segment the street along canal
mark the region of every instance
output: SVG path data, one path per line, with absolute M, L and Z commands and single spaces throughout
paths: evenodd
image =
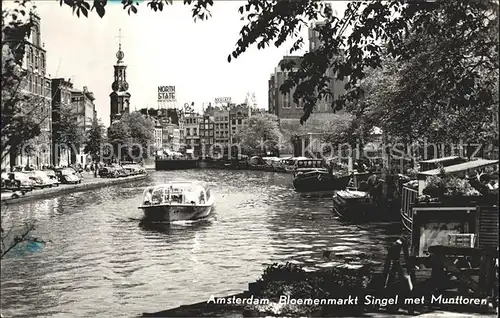
M 39 252 L 27 254 L 17 251 L 2 260 L 1 283 L 1 309 L 5 316 L 115 317 L 128 317 L 206 300 L 213 294 L 220 296 L 234 294 L 247 289 L 249 283 L 260 277 L 265 266 L 274 262 L 298 261 L 306 268 L 331 266 L 338 263 L 355 264 L 384 261 L 387 246 L 393 242 L 399 233 L 399 226 L 395 224 L 348 225 L 339 221 L 332 212 L 332 198 L 307 198 L 292 191 L 290 175 L 256 171 L 186 170 L 153 172 L 147 180 L 65 195 L 55 198 L 2 207 L 3 222 L 8 223 L 32 219 L 37 219 L 36 236 L 50 242 Z M 207 221 L 169 225 L 145 225 L 141 223 L 142 213 L 138 208 L 144 187 L 173 179 L 197 179 L 209 182 L 217 201 L 214 215 Z M 324 250 L 331 250 L 329 260 L 324 255 Z

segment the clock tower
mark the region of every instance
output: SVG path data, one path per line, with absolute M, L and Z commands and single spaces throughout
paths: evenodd
M 117 120 L 119 120 L 124 113 L 130 113 L 130 99 L 131 95 L 128 91 L 129 86 L 126 79 L 126 70 L 127 66 L 123 62 L 124 57 L 124 53 L 121 47 L 121 30 L 120 28 L 118 37 L 119 39 L 119 49 L 116 55 L 117 61 L 114 67 L 114 80 L 111 86 L 112 88 L 112 92 L 110 95 L 110 124 Z

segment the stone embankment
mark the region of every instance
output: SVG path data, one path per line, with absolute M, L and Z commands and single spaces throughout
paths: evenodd
M 57 196 L 63 194 L 85 191 L 104 187 L 118 184 L 134 182 L 145 179 L 149 176 L 148 174 L 117 178 L 105 178 L 95 177 L 91 174 L 84 174 L 84 177 L 81 183 L 72 185 L 62 184 L 56 187 L 33 190 L 15 199 L 10 199 L 2 201 L 2 203 L 12 204 L 34 200 L 44 199 Z

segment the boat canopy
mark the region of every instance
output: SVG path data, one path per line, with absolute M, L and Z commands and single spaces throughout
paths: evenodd
M 455 165 L 462 163 L 466 161 L 465 159 L 458 156 L 448 156 L 450 157 L 437 158 L 428 160 L 420 161 L 419 163 L 420 167 L 420 171 L 427 171 L 431 170 L 438 169 L 439 166 L 443 166 L 443 167 Z
M 273 157 L 263 157 L 262 159 L 266 161 L 279 161 L 285 158 Z
M 147 187 L 143 193 L 143 204 L 170 204 L 174 203 L 181 204 L 204 204 L 210 197 L 210 190 L 207 183 L 198 181 L 173 181 L 168 183 L 154 186 Z
M 438 158 L 427 160 L 420 161 L 420 163 L 438 163 L 450 160 L 455 160 L 461 158 L 458 156 L 450 156 L 448 157 Z
M 454 174 L 466 174 L 470 170 L 476 169 L 480 169 L 485 167 L 494 165 L 498 165 L 499 161 L 497 160 L 478 159 L 454 165 L 448 166 L 443 168 L 445 173 Z M 435 169 L 427 171 L 421 172 L 418 174 L 420 180 L 427 178 L 428 176 L 439 175 L 441 169 Z

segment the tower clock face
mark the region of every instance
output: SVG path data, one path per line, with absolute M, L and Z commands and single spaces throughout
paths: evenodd
M 117 91 L 119 86 L 118 84 L 119 83 L 115 81 L 115 82 L 112 83 L 112 89 L 113 91 Z
M 124 53 L 122 51 L 118 51 L 116 54 L 117 59 L 122 60 L 124 57 Z
M 124 91 L 127 91 L 129 87 L 129 84 L 127 82 L 123 82 L 122 86 Z

